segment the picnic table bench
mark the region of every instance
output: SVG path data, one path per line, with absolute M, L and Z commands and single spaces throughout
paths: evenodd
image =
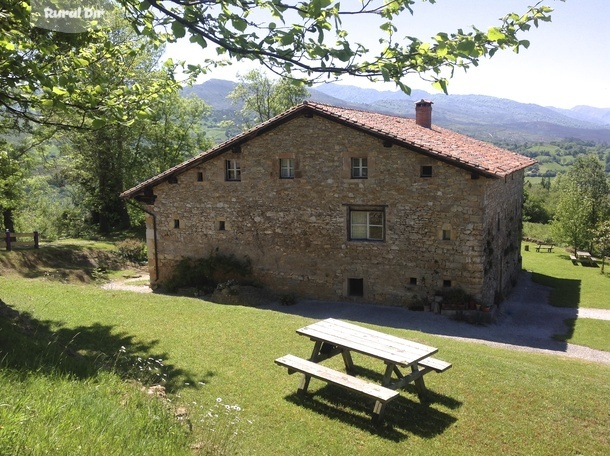
M 305 360 L 292 355 L 288 355 L 275 359 L 276 364 L 287 367 L 289 373 L 299 372 L 304 375 L 298 390 L 299 394 L 305 392 L 312 377 L 361 393 L 376 400 L 372 415 L 374 421 L 381 421 L 386 404 L 398 396 L 397 389 L 403 388 L 410 383 L 414 383 L 419 399 L 424 401 L 426 390 L 423 376 L 432 371 L 440 373 L 450 368 L 452 364 L 430 357 L 439 349 L 331 318 L 317 322 L 297 330 L 298 334 L 308 337 L 315 343 L 310 360 Z M 354 370 L 352 351 L 384 361 L 386 367 L 380 385 L 350 375 Z M 346 373 L 340 372 L 318 364 L 323 361 L 339 354 L 343 357 Z M 402 372 L 406 367 L 411 372 Z
M 542 248 L 542 250 L 546 250 L 550 253 L 551 253 L 553 248 L 554 248 L 554 244 L 538 244 L 536 247 L 536 252 L 540 252 Z
M 353 391 L 362 393 L 367 396 L 376 400 L 375 406 L 373 412 L 374 421 L 378 421 L 382 419 L 384 408 L 387 403 L 400 395 L 397 391 L 387 388 L 335 370 L 324 366 L 289 354 L 274 360 L 277 364 L 288 368 L 290 374 L 297 371 L 305 374 L 298 389 L 298 393 L 302 394 L 306 392 L 312 377 L 346 388 Z

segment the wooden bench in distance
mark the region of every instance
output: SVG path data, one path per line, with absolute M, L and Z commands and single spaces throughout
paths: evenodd
M 543 244 L 539 244 L 536 248 L 536 252 L 540 252 L 541 249 L 546 250 L 550 253 L 551 253 L 554 246 L 554 244 L 547 245 Z
M 298 389 L 298 393 L 302 394 L 306 392 L 309 385 L 310 378 L 313 377 L 345 388 L 365 395 L 376 400 L 373 412 L 373 420 L 378 422 L 382 419 L 386 404 L 393 399 L 400 395 L 398 392 L 384 387 L 352 376 L 295 356 L 290 354 L 276 359 L 274 363 L 287 368 L 289 373 L 293 373 L 296 371 L 303 373 L 304 377 Z

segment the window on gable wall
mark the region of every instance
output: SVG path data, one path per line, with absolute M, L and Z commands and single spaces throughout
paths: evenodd
M 351 158 L 351 177 L 355 179 L 364 179 L 368 178 L 368 158 Z
M 228 181 L 241 181 L 241 172 L 239 160 L 231 159 L 226 161 L 226 168 L 225 179 Z
M 280 179 L 293 179 L 295 176 L 295 160 L 291 158 L 281 158 L 280 161 Z
M 350 209 L 350 240 L 365 240 L 384 241 L 385 223 L 384 210 L 382 209 L 369 210 L 357 209 Z

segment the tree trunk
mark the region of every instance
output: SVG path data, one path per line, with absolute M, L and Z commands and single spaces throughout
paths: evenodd
M 2 213 L 3 217 L 3 222 L 5 230 L 8 229 L 10 232 L 15 233 L 13 209 L 3 209 Z

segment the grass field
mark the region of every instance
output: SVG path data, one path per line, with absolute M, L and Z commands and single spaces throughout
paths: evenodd
M 287 353 L 308 357 L 312 344 L 294 331 L 313 320 L 283 313 L 281 305 L 273 310 L 213 304 L 193 298 L 103 290 L 91 285 L 68 285 L 40 278 L 0 276 L 0 298 L 14 309 L 32 316 L 26 335 L 11 324 L 0 327 L 1 369 L 0 386 L 0 454 L 197 454 L 324 455 L 373 454 L 531 455 L 568 454 L 604 455 L 609 453 L 610 366 L 546 355 L 510 351 L 447 339 L 419 332 L 376 327 L 372 328 L 438 347 L 438 358 L 454 363 L 453 368 L 442 374 L 428 374 L 426 382 L 431 392 L 431 403 L 423 406 L 412 389 L 406 391 L 388 407 L 385 426 L 375 428 L 368 419 L 372 402 L 313 380 L 310 388 L 314 395 L 303 400 L 294 395 L 300 379 L 275 365 L 272 360 Z M 162 370 L 173 411 L 181 409 L 182 426 L 178 430 L 172 413 L 158 410 L 156 400 L 142 401 L 142 393 L 129 382 L 115 383 L 117 378 L 132 378 L 150 367 L 149 382 Z M 378 381 L 384 368 L 373 360 L 355 355 L 353 359 L 367 377 Z M 545 255 L 544 263 L 559 264 L 561 254 L 524 253 L 524 264 L 534 270 Z M 566 279 L 579 282 L 578 304 L 582 305 L 602 290 L 592 290 L 586 275 Z M 107 374 L 99 360 L 112 360 L 126 358 L 128 363 L 114 362 L 115 370 Z M 85 397 L 96 403 L 90 410 L 97 418 L 85 419 L 76 411 L 89 409 Z M 142 447 L 133 444 L 143 435 L 151 436 Z M 328 365 L 339 367 L 342 360 L 333 358 Z M 80 390 L 80 400 L 69 399 Z M 21 348 L 10 343 L 19 339 Z M 41 386 L 30 388 L 36 380 Z
M 523 267 L 532 272 L 532 277 L 534 281 L 545 285 L 551 288 L 550 298 L 551 304 L 561 307 L 610 309 L 610 268 L 606 267 L 605 274 L 601 274 L 601 267 L 586 267 L 573 264 L 569 257 L 570 253 L 563 248 L 559 247 L 554 248 L 552 253 L 535 251 L 535 244 L 525 242 L 522 247 Z M 566 321 L 569 328 L 566 334 L 556 334 L 556 339 L 575 344 L 606 351 L 610 351 L 610 321 L 605 321 L 582 318 Z M 524 249 L 529 246 L 529 252 Z

